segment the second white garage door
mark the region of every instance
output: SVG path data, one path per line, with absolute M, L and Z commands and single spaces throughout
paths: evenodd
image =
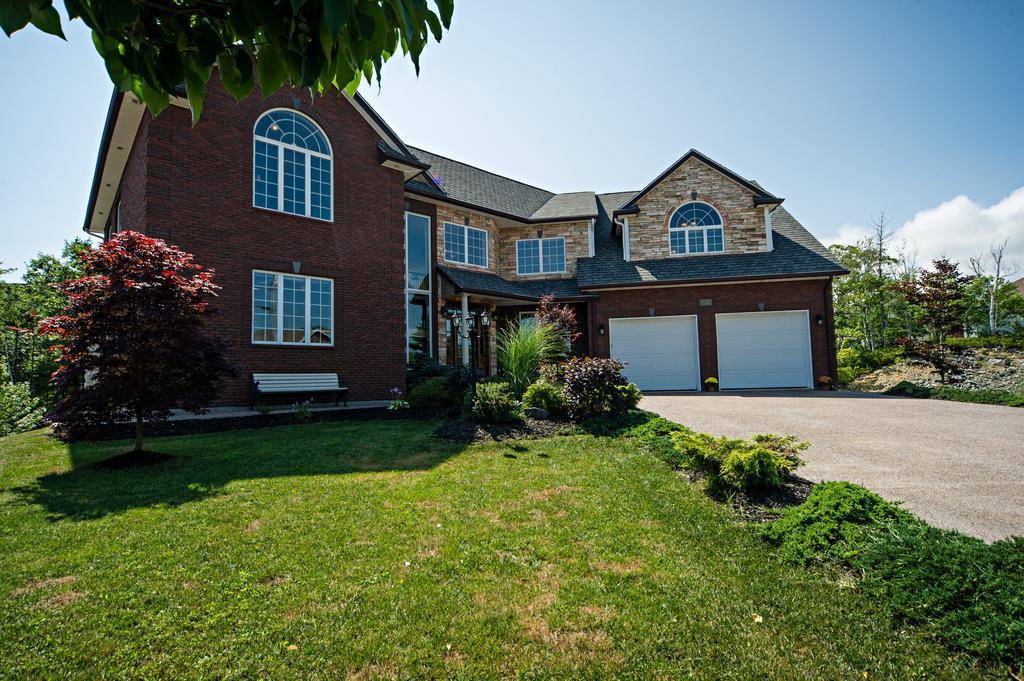
M 719 379 L 721 389 L 813 387 L 808 311 L 797 311 L 726 314 L 716 315 Z
M 668 316 L 662 317 L 627 318 L 609 319 L 611 357 L 625 363 L 625 376 L 642 390 L 696 390 L 699 382 L 699 365 L 697 345 L 697 321 L 695 316 Z

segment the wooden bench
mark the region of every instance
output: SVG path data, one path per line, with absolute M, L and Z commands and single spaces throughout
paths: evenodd
M 252 399 L 250 407 L 259 406 L 261 395 L 266 394 L 305 393 L 311 395 L 321 393 L 334 393 L 336 407 L 340 399 L 344 399 L 346 407 L 348 389 L 341 378 L 336 373 L 311 373 L 297 374 L 275 373 L 252 373 Z

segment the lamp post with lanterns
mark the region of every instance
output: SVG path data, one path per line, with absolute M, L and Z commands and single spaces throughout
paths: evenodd
M 489 314 L 486 309 L 479 312 L 465 312 L 456 310 L 451 312 L 449 317 L 455 334 L 459 339 L 462 350 L 462 364 L 475 367 L 476 363 L 474 340 L 480 337 L 482 330 L 487 328 L 491 322 Z

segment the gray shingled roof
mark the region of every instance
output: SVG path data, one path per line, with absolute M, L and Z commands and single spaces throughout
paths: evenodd
M 595 193 L 591 192 L 574 192 L 555 195 L 530 216 L 530 220 L 540 220 L 569 217 L 595 217 L 598 213 Z
M 526 221 L 544 221 L 580 217 L 591 217 L 598 214 L 594 192 L 578 192 L 558 194 L 545 190 L 421 149 L 410 147 L 411 151 L 421 160 L 431 165 L 429 172 L 439 183 L 446 197 L 491 211 L 511 216 Z M 437 190 L 422 179 L 414 179 L 407 183 L 408 187 L 416 191 L 438 194 Z
M 773 252 L 713 255 L 685 258 L 672 258 L 627 262 L 622 259 L 621 238 L 614 236 L 610 219 L 605 220 L 603 215 L 610 215 L 616 203 L 624 194 L 598 196 L 604 210 L 595 235 L 595 257 L 578 261 L 578 286 L 584 290 L 593 287 L 663 282 L 725 280 L 753 277 L 769 277 L 808 274 L 842 274 L 847 272 L 816 239 L 782 207 L 773 212 Z
M 574 279 L 556 279 L 521 282 L 511 282 L 495 274 L 484 271 L 438 266 L 439 271 L 451 281 L 459 291 L 528 300 L 538 300 L 541 295 L 553 294 L 558 298 L 569 298 L 582 296 Z

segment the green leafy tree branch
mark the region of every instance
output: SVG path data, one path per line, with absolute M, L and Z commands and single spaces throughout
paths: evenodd
M 207 82 L 216 66 L 225 89 L 238 101 L 248 97 L 257 85 L 266 98 L 288 82 L 321 94 L 333 86 L 353 94 L 363 80 L 380 82 L 382 64 L 399 51 L 410 58 L 419 74 L 419 57 L 431 38 L 439 42 L 450 25 L 454 8 L 454 0 L 435 0 L 433 7 L 425 0 L 64 0 L 69 20 L 80 19 L 92 30 L 93 41 L 116 88 L 133 92 L 155 116 L 165 109 L 183 84 L 195 123 L 201 118 Z M 0 27 L 8 37 L 29 25 L 64 39 L 61 17 L 51 0 L 0 0 Z

